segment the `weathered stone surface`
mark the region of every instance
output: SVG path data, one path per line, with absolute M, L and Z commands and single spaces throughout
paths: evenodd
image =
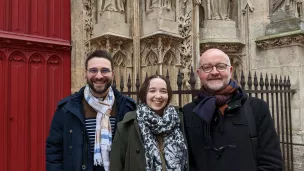
M 281 33 L 292 31 L 299 30 L 303 30 L 304 28 L 304 23 L 302 19 L 298 18 L 290 18 L 288 19 L 282 20 L 275 22 L 273 22 L 266 26 L 266 35 L 271 35 Z
M 184 0 L 170 1 L 159 3 L 163 1 L 123 1 L 123 5 L 111 8 L 100 6 L 101 1 L 85 0 L 72 0 L 71 4 L 72 40 L 72 69 L 72 92 L 76 91 L 85 84 L 84 71 L 84 64 L 85 58 L 89 52 L 95 49 L 106 49 L 114 56 L 117 82 L 117 86 L 120 86 L 121 74 L 125 79 L 123 84 L 126 91 L 128 74 L 135 80 L 137 73 L 141 81 L 145 78 L 147 71 L 148 75 L 157 73 L 165 75 L 168 69 L 172 86 L 176 89 L 176 76 L 179 70 L 184 77 L 182 81 L 183 89 L 189 89 L 189 75 L 192 67 L 196 68 L 195 64 L 199 55 L 208 48 L 219 48 L 227 52 L 232 60 L 232 64 L 237 71 L 254 71 L 276 75 L 289 76 L 291 81 L 291 88 L 296 90 L 295 94 L 291 96 L 292 102 L 292 123 L 293 139 L 295 143 L 304 144 L 304 76 L 304 43 L 303 20 L 298 16 L 304 16 L 301 10 L 294 11 L 301 7 L 297 0 L 290 0 L 289 7 L 285 9 L 286 1 L 244 0 L 237 0 L 231 3 L 229 16 L 219 19 L 211 15 L 211 8 L 207 1 L 194 0 L 196 1 Z M 302 146 L 294 146 L 294 161 L 295 171 L 303 170 L 304 152 Z M 185 97 L 184 102 L 191 101 L 191 97 Z M 172 102 L 177 105 L 177 98 L 174 97 Z M 197 87 L 199 87 L 199 82 L 197 78 Z M 132 85 L 136 85 L 133 80 Z M 110 3 L 115 1 L 106 1 Z
M 234 21 L 214 20 L 208 20 L 203 22 L 203 28 L 200 29 L 200 42 L 207 42 L 205 41 L 214 42 L 239 42 L 238 38 L 237 37 L 237 30 L 235 26 L 235 22 Z
M 79 91 L 77 90 L 84 85 L 84 73 L 83 75 L 84 69 L 84 59 L 85 61 L 84 52 L 84 29 L 83 24 L 84 26 L 84 21 L 82 20 L 83 16 L 83 6 L 82 1 L 74 0 L 76 1 L 71 1 L 71 31 L 72 37 L 71 35 L 72 40 L 71 61 L 71 85 L 72 87 L 71 92 Z
M 93 39 L 103 36 L 108 35 L 113 35 L 120 36 L 126 38 L 131 38 L 130 35 L 130 24 L 126 23 L 125 24 L 124 14 L 123 14 L 116 12 L 108 11 L 104 11 L 106 12 L 103 12 L 101 17 L 100 18 L 100 22 L 94 25 L 93 33 L 92 38 Z

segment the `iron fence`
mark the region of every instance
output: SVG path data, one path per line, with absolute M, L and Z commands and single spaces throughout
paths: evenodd
M 240 79 L 238 78 L 237 73 L 233 73 L 233 79 L 236 80 L 246 93 L 250 96 L 259 98 L 267 102 L 269 109 L 271 113 L 278 136 L 280 141 L 284 164 L 284 171 L 294 171 L 293 158 L 293 148 L 292 133 L 291 96 L 296 92 L 291 87 L 290 78 L 285 76 L 284 77 L 267 73 L 263 76 L 261 72 L 259 78 L 258 77 L 255 71 L 252 78 L 251 71 L 249 71 L 246 79 L 243 70 L 239 75 Z M 197 95 L 199 93 L 199 89 L 195 89 L 196 79 L 193 70 L 191 70 L 189 82 L 191 88 L 187 90 L 182 89 L 183 83 L 183 77 L 180 71 L 178 72 L 176 86 L 172 86 L 173 83 L 170 83 L 170 77 L 167 70 L 166 78 L 172 87 L 177 87 L 177 89 L 173 90 L 173 94 L 177 100 L 177 105 L 183 106 L 183 101 L 190 101 L 194 99 Z M 138 102 L 139 102 L 139 98 L 137 97 L 141 83 L 138 74 L 136 78 L 134 90 L 132 92 L 132 81 L 129 74 L 127 81 L 127 91 L 124 91 L 124 79 L 121 75 L 119 86 L 120 90 L 122 93 L 130 96 Z M 114 78 L 113 82 L 113 86 L 116 87 L 116 81 Z M 146 78 L 149 76 L 146 74 Z

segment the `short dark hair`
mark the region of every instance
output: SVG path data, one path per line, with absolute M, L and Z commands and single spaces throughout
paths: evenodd
M 111 56 L 107 51 L 103 50 L 97 50 L 93 52 L 86 58 L 85 65 L 85 69 L 89 69 L 87 68 L 88 66 L 88 61 L 93 58 L 95 57 L 99 58 L 103 58 L 108 60 L 110 61 L 112 70 L 114 70 L 113 60 Z
M 172 89 L 169 82 L 164 76 L 160 75 L 153 75 L 149 77 L 145 79 L 145 80 L 141 86 L 139 91 L 139 95 L 138 96 L 140 100 L 142 103 L 146 103 L 146 98 L 150 83 L 151 80 L 155 78 L 159 78 L 165 81 L 167 86 L 168 98 L 168 104 L 167 102 L 166 107 L 170 102 L 172 98 Z

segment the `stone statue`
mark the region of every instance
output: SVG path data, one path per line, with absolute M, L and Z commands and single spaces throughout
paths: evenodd
M 163 7 L 167 9 L 171 10 L 172 4 L 172 0 L 162 0 L 162 7 Z
M 160 7 L 165 8 L 169 10 L 171 10 L 172 6 L 172 0 L 147 0 L 146 3 L 147 3 L 146 5 L 147 9 L 154 8 L 158 8 Z
M 125 9 L 124 4 L 125 4 L 125 0 L 97 0 L 100 5 L 99 6 L 100 14 L 105 11 L 112 11 L 116 12 L 125 13 Z
M 231 17 L 229 16 L 231 9 L 231 1 L 233 0 L 209 0 L 210 6 L 210 10 L 211 20 L 231 20 Z
M 285 0 L 276 0 L 272 5 L 272 11 L 271 9 L 272 13 L 273 13 L 279 9 L 283 8 L 283 7 L 285 4 Z
M 271 13 L 274 13 L 281 10 L 282 11 L 290 10 L 294 11 L 295 16 L 299 17 L 303 15 L 303 12 L 300 4 L 302 3 L 302 0 L 288 0 L 290 1 L 282 0 L 275 0 L 272 5 L 272 9 L 270 9 Z

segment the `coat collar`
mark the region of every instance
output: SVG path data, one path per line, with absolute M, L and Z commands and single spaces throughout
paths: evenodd
M 80 119 L 83 124 L 85 124 L 84 110 L 82 103 L 82 99 L 84 98 L 84 90 L 85 86 L 84 86 L 77 92 L 66 98 L 62 100 L 58 103 L 58 106 L 63 105 L 69 111 L 75 115 Z M 134 100 L 129 97 L 123 95 L 116 89 L 112 87 L 114 93 L 115 99 L 117 106 L 117 113 L 119 116 L 119 109 L 123 109 L 128 105 L 132 105 L 128 107 L 131 108 L 135 108 L 136 104 Z M 136 119 L 136 114 L 135 117 Z
M 121 121 L 123 124 L 134 121 L 135 119 L 136 121 L 136 115 L 137 117 L 136 112 L 137 111 L 132 111 L 130 112 L 123 117 L 125 118 Z

